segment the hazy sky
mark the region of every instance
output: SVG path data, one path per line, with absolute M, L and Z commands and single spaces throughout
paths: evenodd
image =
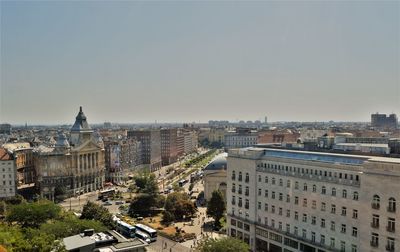
M 90 123 L 109 121 L 114 122 L 176 122 L 207 121 L 211 119 L 242 120 L 262 119 L 266 114 L 270 121 L 323 121 L 332 120 L 369 121 L 371 112 L 400 113 L 400 2 L 333 1 L 273 2 L 111 2 L 99 1 L 73 2 L 1 1 L 1 53 L 0 122 L 19 123 L 72 123 L 81 104 Z

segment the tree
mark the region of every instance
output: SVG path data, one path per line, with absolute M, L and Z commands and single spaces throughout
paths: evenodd
M 129 212 L 130 215 L 133 216 L 136 214 L 140 214 L 140 215 L 149 213 L 152 207 L 156 206 L 157 202 L 155 197 L 153 195 L 147 194 L 138 194 L 132 201 L 130 205 Z
M 222 194 L 219 190 L 215 190 L 212 194 L 210 201 L 207 204 L 207 215 L 213 217 L 214 219 L 214 225 L 216 228 L 220 228 L 220 220 L 222 216 L 223 216 L 226 209 L 225 201 Z
M 165 211 L 169 212 L 173 215 L 175 220 L 178 220 L 183 219 L 184 215 L 186 217 L 192 216 L 196 211 L 195 204 L 191 201 L 186 193 L 176 192 L 174 192 L 170 194 L 167 197 L 165 204 Z
M 175 219 L 174 215 L 170 212 L 168 211 L 164 211 L 162 217 L 162 221 L 163 223 L 168 225 L 175 220 Z
M 23 227 L 30 227 L 37 228 L 43 223 L 50 219 L 54 219 L 60 215 L 61 209 L 60 207 L 52 202 L 45 200 L 40 201 L 31 203 L 23 203 L 18 205 L 14 205 L 10 207 L 9 211 L 7 213 L 6 220 L 11 223 L 11 222 L 15 222 L 19 223 Z
M 225 238 L 217 239 L 210 238 L 200 242 L 200 243 L 196 250 L 196 251 L 203 252 L 248 252 L 250 248 L 249 245 L 242 241 L 241 240 L 230 237 L 223 237 Z
M 99 221 L 109 228 L 113 228 L 114 226 L 114 222 L 113 222 L 111 213 L 105 207 L 89 201 L 83 206 L 82 214 L 80 218 L 82 219 L 95 220 Z
M 157 182 L 154 174 L 152 173 L 146 172 L 142 172 L 132 178 L 134 181 L 138 192 L 143 193 L 145 193 L 153 195 L 158 194 L 159 190 Z

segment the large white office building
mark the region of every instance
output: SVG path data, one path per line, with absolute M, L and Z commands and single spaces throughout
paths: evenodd
M 396 230 L 400 217 L 400 210 L 395 209 L 400 199 L 400 159 L 379 157 L 350 155 L 250 147 L 230 150 L 228 155 L 227 184 L 227 211 L 228 235 L 241 239 L 248 243 L 253 251 L 291 252 L 300 251 L 320 252 L 325 251 L 366 252 L 391 251 L 400 251 L 400 230 Z

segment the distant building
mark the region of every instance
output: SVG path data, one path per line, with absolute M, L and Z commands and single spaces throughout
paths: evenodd
M 6 124 L 0 124 L 0 135 L 3 134 L 7 135 L 11 135 L 11 130 L 12 128 L 10 124 L 4 123 Z
M 2 174 L 2 176 L 0 176 L 0 199 L 5 198 L 7 198 L 15 196 L 17 191 L 17 174 L 16 163 L 13 156 L 4 148 L 0 148 L 0 174 Z
M 187 129 L 181 129 L 183 135 L 184 141 L 184 154 L 189 154 L 194 152 L 197 151 L 198 147 L 198 136 L 196 131 Z
M 185 143 L 184 134 L 182 130 L 178 130 L 177 133 L 177 153 L 178 157 L 180 157 L 184 155 L 185 153 L 185 146 L 184 141 Z
M 149 166 L 150 171 L 154 171 L 161 168 L 161 137 L 160 130 L 133 130 L 128 132 L 128 138 L 134 138 L 141 143 L 142 147 L 142 160 L 143 164 Z
M 296 131 L 288 129 L 284 129 L 286 130 L 269 130 L 261 131 L 258 133 L 258 137 L 257 142 L 261 144 L 270 143 L 296 143 L 299 139 L 301 134 Z
M 162 165 L 168 165 L 177 161 L 178 157 L 177 135 L 177 129 L 175 128 L 171 128 L 167 129 L 161 129 L 161 153 Z
M 123 181 L 124 175 L 121 164 L 121 147 L 118 141 L 108 141 L 104 143 L 105 147 L 105 179 L 107 182 L 111 182 L 116 184 L 120 184 Z
M 203 178 L 204 184 L 204 197 L 208 202 L 211 198 L 213 191 L 220 190 L 226 201 L 227 171 L 227 153 L 222 153 L 215 158 L 205 167 L 204 172 Z
M 391 114 L 388 116 L 385 115 L 387 114 L 381 114 L 377 113 L 375 114 L 371 114 L 371 126 L 375 128 L 384 129 L 397 129 L 398 125 L 398 119 L 396 114 Z
M 234 148 L 238 148 L 249 147 L 257 144 L 258 135 L 257 131 L 249 129 L 250 128 L 236 128 L 236 130 L 234 131 L 229 131 L 225 133 L 224 138 L 224 147 L 227 149 Z
M 133 138 L 129 138 L 131 139 L 125 139 L 120 141 L 121 149 L 121 166 L 126 175 L 126 173 L 130 173 L 132 172 L 142 165 L 141 155 L 142 151 L 141 143 L 135 139 Z

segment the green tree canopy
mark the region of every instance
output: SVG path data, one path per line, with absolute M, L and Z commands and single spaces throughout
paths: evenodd
M 138 192 L 143 193 L 149 194 L 153 195 L 158 194 L 159 190 L 155 175 L 152 173 L 146 172 L 142 172 L 137 175 L 133 177 Z
M 143 193 L 144 194 L 138 194 L 132 201 L 130 205 L 129 212 L 130 215 L 133 216 L 136 214 L 143 215 L 143 214 L 147 214 L 152 210 L 150 209 L 154 207 L 157 205 L 157 201 L 154 195 L 147 194 Z
M 42 200 L 37 202 L 29 203 L 24 202 L 18 205 L 11 205 L 7 212 L 6 219 L 9 222 L 16 222 L 24 227 L 30 227 L 37 228 L 41 224 L 47 221 L 47 220 L 56 218 L 60 215 L 61 209 L 60 207 L 52 202 L 46 200 Z
M 178 220 L 183 219 L 183 216 L 187 217 L 191 216 L 196 212 L 196 208 L 193 202 L 189 200 L 189 196 L 185 193 L 178 192 L 174 192 L 170 194 L 167 197 L 165 204 L 165 210 L 173 215 L 175 220 Z
M 215 190 L 212 194 L 210 201 L 207 204 L 207 215 L 213 217 L 214 219 L 214 225 L 218 228 L 220 228 L 220 220 L 224 214 L 224 213 L 226 209 L 225 201 L 222 194 L 219 190 Z
M 225 238 L 217 239 L 207 239 L 200 243 L 196 250 L 200 252 L 248 252 L 250 248 L 249 245 L 242 241 L 231 237 L 223 237 Z
M 102 223 L 107 227 L 109 228 L 113 228 L 114 226 L 114 222 L 113 222 L 111 213 L 105 207 L 92 202 L 88 201 L 83 207 L 81 218 L 81 219 L 96 220 Z

